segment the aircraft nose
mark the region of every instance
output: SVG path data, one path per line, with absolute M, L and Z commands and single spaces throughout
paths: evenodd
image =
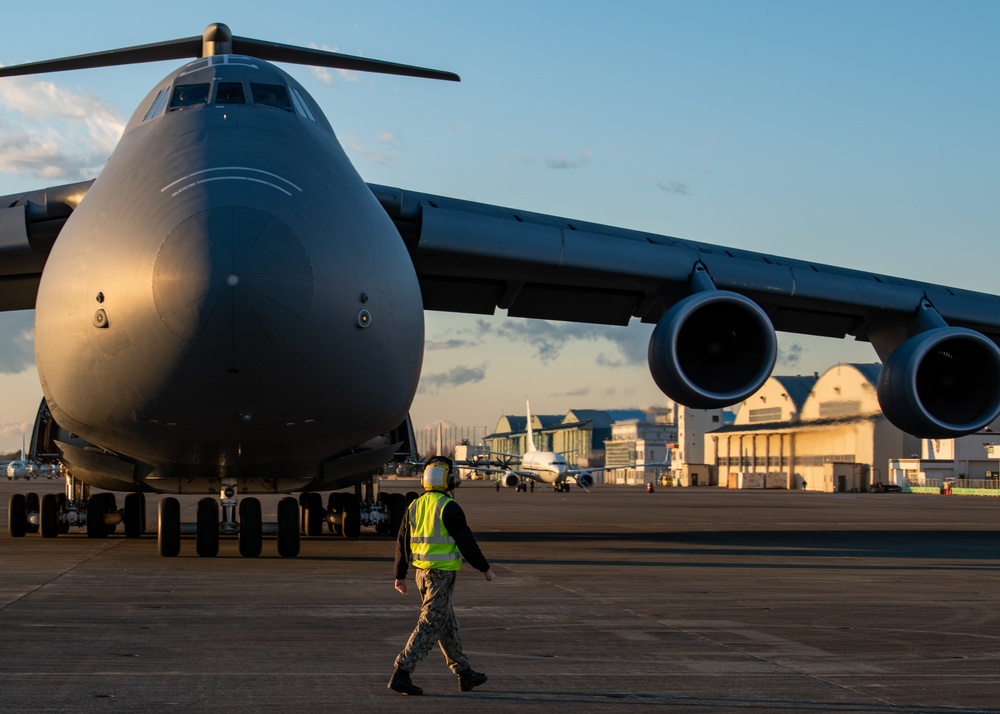
M 282 335 L 302 325 L 311 305 L 314 285 L 312 264 L 305 246 L 289 226 L 266 212 L 243 206 L 211 208 L 191 216 L 177 225 L 160 247 L 153 270 L 153 295 L 156 308 L 165 325 L 179 337 L 197 347 L 215 350 L 245 351 L 276 343 Z

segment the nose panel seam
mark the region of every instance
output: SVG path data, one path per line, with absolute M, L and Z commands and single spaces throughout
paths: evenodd
M 291 228 L 270 214 L 250 207 L 231 206 L 200 212 L 180 223 L 164 241 L 155 261 L 152 284 L 154 303 L 163 323 L 179 337 L 193 345 L 207 349 L 249 351 L 260 345 L 272 344 L 306 317 L 311 306 L 314 286 L 311 261 L 304 245 Z

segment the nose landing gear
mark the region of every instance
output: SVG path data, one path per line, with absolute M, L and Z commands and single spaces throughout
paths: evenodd
M 244 557 L 258 557 L 262 551 L 263 535 L 276 535 L 279 556 L 290 558 L 299 555 L 300 543 L 299 505 L 293 497 L 287 497 L 278 502 L 276 522 L 263 523 L 260 500 L 253 497 L 239 498 L 236 481 L 224 481 L 221 487 L 219 500 L 209 497 L 200 499 L 197 505 L 197 518 L 194 524 L 181 522 L 179 501 L 170 496 L 161 500 L 159 507 L 158 551 L 163 558 L 179 556 L 181 535 L 195 535 L 196 551 L 200 557 L 214 557 L 218 555 L 221 535 L 238 536 L 240 554 Z

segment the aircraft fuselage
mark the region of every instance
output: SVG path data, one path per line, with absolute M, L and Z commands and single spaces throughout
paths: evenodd
M 36 356 L 43 393 L 59 425 L 97 446 L 140 465 L 139 473 L 167 478 L 269 477 L 280 463 L 285 477 L 314 478 L 324 461 L 403 422 L 418 382 L 423 350 L 423 310 L 414 267 L 392 223 L 350 163 L 317 104 L 293 78 L 265 61 L 227 54 L 191 62 L 162 80 L 137 109 L 110 161 L 61 232 L 45 266 L 36 303 Z M 182 85 L 206 93 L 204 102 L 171 108 Z M 265 97 L 266 87 L 284 87 L 290 106 Z
M 529 451 L 523 455 L 520 467 L 522 470 L 536 472 L 538 479 L 542 482 L 551 484 L 563 481 L 566 477 L 568 465 L 564 455 L 553 452 Z

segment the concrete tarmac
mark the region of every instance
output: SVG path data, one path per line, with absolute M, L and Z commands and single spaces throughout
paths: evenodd
M 704 488 L 657 490 L 611 486 L 559 495 L 546 489 L 524 494 L 467 481 L 456 495 L 498 577 L 492 584 L 466 565 L 460 575 L 455 600 L 466 653 L 490 681 L 474 692 L 462 693 L 436 651 L 413 674 L 426 695 L 406 698 L 386 690 L 394 659 L 416 621 L 419 605 L 414 589 L 405 597 L 392 590 L 393 539 L 368 532 L 352 542 L 330 535 L 303 539 L 301 557 L 282 560 L 268 537 L 261 558 L 241 559 L 235 539 L 224 539 L 218 558 L 197 558 L 193 539 L 185 537 L 178 559 L 156 556 L 156 496 L 149 499 L 149 536 L 89 539 L 79 531 L 53 538 L 0 536 L 0 712 L 335 712 L 649 712 L 1000 712 L 1000 499 L 898 494 L 821 494 L 801 492 L 735 492 Z M 10 493 L 60 491 L 60 481 L 0 482 L 0 508 L 4 521 Z M 196 497 L 184 497 L 181 516 L 194 521 Z M 413 491 L 416 482 L 388 480 L 385 490 Z M 265 520 L 273 520 L 277 497 L 263 498 Z

